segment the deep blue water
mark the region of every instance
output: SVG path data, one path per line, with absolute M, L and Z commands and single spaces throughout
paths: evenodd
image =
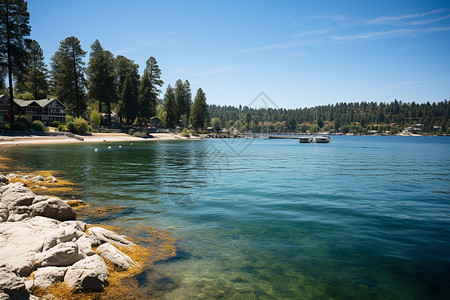
M 127 213 L 119 214 L 107 222 L 124 227 L 143 224 L 167 230 L 179 239 L 177 246 L 178 256 L 156 266 L 158 272 L 165 274 L 176 287 L 165 294 L 166 299 L 411 299 L 450 299 L 450 173 L 450 137 L 356 137 L 334 137 L 331 144 L 300 144 L 295 140 L 226 139 L 221 140 L 149 142 L 137 143 L 89 144 L 12 147 L 4 154 L 33 169 L 62 170 L 64 175 L 78 183 L 84 200 L 104 205 L 119 204 L 128 208 Z

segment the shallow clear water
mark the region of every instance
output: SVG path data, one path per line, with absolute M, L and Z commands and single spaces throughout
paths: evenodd
M 294 140 L 221 140 L 96 144 L 89 144 L 10 147 L 4 155 L 15 159 L 22 165 L 35 169 L 63 171 L 66 176 L 79 183 L 84 200 L 101 204 L 119 204 L 130 209 L 109 218 L 108 223 L 125 227 L 142 224 L 168 230 L 179 239 L 177 246 L 178 256 L 157 265 L 157 271 L 166 276 L 160 285 L 167 283 L 166 299 L 331 299 L 450 299 L 450 138 L 410 137 L 334 137 L 331 144 L 300 144 Z

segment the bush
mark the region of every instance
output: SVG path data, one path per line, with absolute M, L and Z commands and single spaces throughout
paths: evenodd
M 92 112 L 91 110 L 90 117 L 91 123 L 96 126 L 99 126 L 101 122 L 101 116 L 99 112 L 95 110 L 93 110 Z
M 28 118 L 22 116 L 20 117 L 19 117 L 15 120 L 18 122 L 20 122 L 26 125 L 26 126 L 28 130 L 31 126 L 31 123 Z
M 74 118 L 72 116 L 68 115 L 66 115 L 66 123 L 70 122 L 74 122 Z
M 28 130 L 28 126 L 22 122 L 20 121 L 14 121 L 11 125 L 11 129 L 17 131 L 24 131 Z
M 81 133 L 83 134 L 88 132 L 89 130 L 89 126 L 87 121 L 80 117 L 77 117 L 74 121 L 75 126 L 76 130 L 77 133 Z
M 61 124 L 58 126 L 58 131 L 62 132 L 67 131 L 67 127 L 65 125 Z
M 187 129 L 185 128 L 184 128 L 180 135 L 183 137 L 190 137 L 190 135 Z
M 52 123 L 52 127 L 56 127 L 59 128 L 60 122 L 58 121 L 53 121 Z
M 37 120 L 35 121 L 31 124 L 31 128 L 37 131 L 46 131 L 46 127 L 41 121 Z
M 76 127 L 74 122 L 67 122 L 66 126 L 68 131 L 73 132 L 71 133 L 76 133 Z

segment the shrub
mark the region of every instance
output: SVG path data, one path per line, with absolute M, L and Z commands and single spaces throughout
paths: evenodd
M 68 131 L 73 132 L 71 133 L 76 133 L 76 127 L 74 122 L 67 122 L 66 126 Z
M 67 131 L 67 129 L 65 125 L 61 124 L 58 126 L 58 131 L 62 132 Z
M 77 117 L 74 121 L 75 126 L 77 134 L 78 133 L 87 133 L 89 129 L 89 126 L 87 121 L 80 117 Z
M 15 120 L 18 122 L 20 122 L 26 125 L 27 129 L 29 129 L 31 125 L 31 123 L 28 118 L 22 116 L 20 117 L 19 117 Z
M 66 123 L 70 122 L 74 122 L 74 120 L 73 116 L 67 115 L 66 116 Z
M 37 120 L 35 121 L 31 124 L 31 128 L 37 131 L 46 131 L 46 127 L 41 121 Z
M 52 127 L 56 127 L 59 128 L 60 122 L 58 121 L 53 121 L 52 123 Z
M 180 135 L 183 137 L 190 137 L 190 135 L 187 129 L 185 128 L 184 128 L 181 133 Z
M 11 125 L 11 129 L 17 131 L 24 131 L 28 130 L 28 126 L 22 122 L 20 121 L 14 121 Z
M 101 116 L 99 112 L 95 110 L 93 110 L 92 112 L 91 110 L 90 117 L 91 123 L 96 126 L 100 125 L 101 121 Z

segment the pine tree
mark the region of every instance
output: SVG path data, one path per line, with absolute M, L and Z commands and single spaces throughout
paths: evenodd
M 163 85 L 163 81 L 160 79 L 161 75 L 161 71 L 154 57 L 150 57 L 146 63 L 146 67 L 142 76 L 139 89 L 139 115 L 142 122 L 145 120 L 149 121 L 151 117 L 156 115 L 156 108 L 158 103 L 157 99 L 162 90 L 158 89 Z
M 26 61 L 26 52 L 25 37 L 30 35 L 31 30 L 29 23 L 29 14 L 27 10 L 27 2 L 22 0 L 3 0 L 0 4 L 0 73 L 4 75 L 6 69 L 8 74 L 10 106 L 9 116 L 10 122 L 14 122 L 14 110 L 12 109 L 14 106 L 13 83 L 13 74 L 19 78 L 24 71 L 24 64 Z
M 84 63 L 82 59 L 85 55 L 86 51 L 82 50 L 79 40 L 75 37 L 71 36 L 62 41 L 58 50 L 51 59 L 52 74 L 55 93 L 65 104 L 68 109 L 69 114 L 73 114 L 79 117 L 85 112 L 86 108 L 85 90 L 86 82 L 84 75 L 85 70 Z
M 27 48 L 29 59 L 29 66 L 27 74 L 25 76 L 25 80 L 24 85 L 25 89 L 33 95 L 34 99 L 42 99 L 47 97 L 48 87 L 47 76 L 48 78 L 48 70 L 46 65 L 44 62 L 44 58 L 43 51 L 37 41 L 33 40 L 29 44 Z
M 166 112 L 166 124 L 168 128 L 175 128 L 178 122 L 178 105 L 176 97 L 175 91 L 169 84 L 166 90 L 166 92 L 164 98 L 165 103 L 164 104 Z
M 205 125 L 207 121 L 209 113 L 208 112 L 208 107 L 206 101 L 206 96 L 202 89 L 200 88 L 199 88 L 194 99 L 194 102 L 191 108 L 190 118 L 191 120 L 191 125 L 197 130 L 206 128 L 205 127 Z
M 122 112 L 126 118 L 128 123 L 132 123 L 138 115 L 138 88 L 139 84 L 138 77 L 134 76 L 131 72 L 126 75 L 126 79 L 124 83 L 123 88 L 121 95 L 122 104 L 123 104 L 122 108 Z
M 138 71 L 139 65 L 135 64 L 134 61 L 120 55 L 116 57 L 115 62 L 116 77 L 117 93 L 119 96 L 118 106 L 118 110 L 120 118 L 124 117 L 127 119 L 127 123 L 133 122 L 137 116 L 138 110 L 138 101 L 139 81 L 140 77 Z M 125 93 L 125 86 L 127 90 Z M 125 82 L 128 80 L 128 83 Z
M 99 113 L 102 114 L 102 102 L 107 105 L 108 122 L 111 123 L 111 105 L 116 99 L 115 74 L 115 62 L 113 54 L 111 52 L 104 50 L 99 41 L 97 39 L 91 46 L 90 58 L 87 70 L 88 80 L 89 97 L 99 101 Z

